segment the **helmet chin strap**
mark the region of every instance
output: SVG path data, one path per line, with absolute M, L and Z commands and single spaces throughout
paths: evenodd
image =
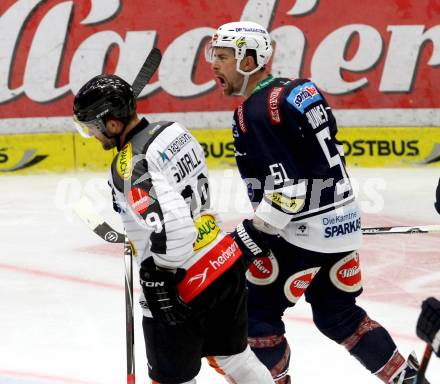
M 243 74 L 243 82 L 241 88 L 239 92 L 234 92 L 233 95 L 236 96 L 245 96 L 245 92 L 249 81 L 250 74 Z
M 233 93 L 233 95 L 238 96 L 245 96 L 245 92 L 249 81 L 250 76 L 258 71 L 259 71 L 262 66 L 261 64 L 252 70 L 248 72 L 243 71 L 240 67 L 240 64 L 242 59 L 238 59 L 236 65 L 236 69 L 238 73 L 242 74 L 244 78 L 243 81 L 240 91 L 238 92 Z

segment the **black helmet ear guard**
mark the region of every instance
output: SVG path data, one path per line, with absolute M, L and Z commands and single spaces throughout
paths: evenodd
M 123 79 L 115 75 L 108 75 L 104 74 L 96 76 L 90 80 L 79 90 L 74 99 L 74 105 L 73 109 L 75 126 L 82 136 L 87 137 L 91 136 L 87 133 L 92 130 L 97 130 L 107 136 L 105 124 L 106 118 L 111 117 L 116 118 L 127 124 L 130 119 L 134 114 L 136 109 L 136 100 L 131 86 Z

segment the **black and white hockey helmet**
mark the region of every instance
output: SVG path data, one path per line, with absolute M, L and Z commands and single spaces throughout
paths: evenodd
M 92 78 L 79 90 L 74 99 L 74 104 L 73 108 L 75 125 L 80 134 L 85 137 L 91 137 L 89 132 L 96 130 L 105 134 L 106 129 L 105 124 L 106 118 L 111 117 L 116 118 L 126 123 L 134 115 L 136 107 L 136 100 L 131 85 L 121 78 L 115 75 L 102 74 Z

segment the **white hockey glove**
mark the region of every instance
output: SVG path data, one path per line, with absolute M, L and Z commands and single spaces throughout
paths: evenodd
M 269 256 L 270 253 L 270 249 L 262 235 L 262 234 L 258 229 L 257 230 L 250 219 L 246 219 L 236 227 L 236 228 L 231 234 L 234 239 L 243 253 L 245 260 L 246 264 L 250 265 L 253 261 L 256 258 Z
M 153 316 L 156 320 L 164 322 L 170 325 L 175 325 L 182 322 L 188 318 L 192 309 L 183 302 L 178 293 L 177 288 L 177 284 L 184 278 L 185 271 L 180 269 L 176 271 L 161 269 L 155 266 L 146 268 L 142 267 L 140 270 L 140 281 L 147 304 Z

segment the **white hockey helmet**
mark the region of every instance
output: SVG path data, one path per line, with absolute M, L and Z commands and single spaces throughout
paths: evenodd
M 235 57 L 237 60 L 237 71 L 244 75 L 250 75 L 256 72 L 269 62 L 273 51 L 270 36 L 266 29 L 257 23 L 246 21 L 238 21 L 225 24 L 219 27 L 212 37 L 210 42 L 207 46 L 205 52 L 205 57 L 208 62 L 213 62 L 214 56 L 213 50 L 217 47 L 222 48 L 233 48 L 235 52 Z M 256 52 L 257 67 L 253 70 L 249 72 L 245 72 L 240 69 L 240 64 L 248 49 Z

